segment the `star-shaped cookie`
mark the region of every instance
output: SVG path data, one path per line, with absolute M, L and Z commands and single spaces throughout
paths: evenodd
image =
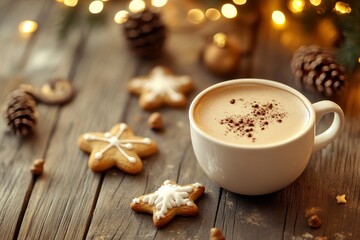
M 116 125 L 108 132 L 103 133 L 97 132 L 86 133 L 80 136 L 78 140 L 78 145 L 80 149 L 87 153 L 90 153 L 88 164 L 91 169 L 95 172 L 101 172 L 115 166 L 126 173 L 133 174 L 139 173 L 142 169 L 143 165 L 140 157 L 147 157 L 157 152 L 157 146 L 155 142 L 148 138 L 139 137 L 134 135 L 132 131 L 127 124 L 121 123 Z
M 160 188 L 156 192 L 152 193 L 138 197 L 133 199 L 130 206 L 134 211 L 139 212 L 143 212 L 153 214 L 153 222 L 155 226 L 159 228 L 163 226 L 172 220 L 176 215 L 187 216 L 192 216 L 198 214 L 198 208 L 194 201 L 202 195 L 206 188 L 201 183 L 196 183 L 185 185 L 177 185 L 175 181 L 166 180 Z
M 131 80 L 128 85 L 128 89 L 130 92 L 140 96 L 139 102 L 140 106 L 147 110 L 153 110 L 163 105 L 166 105 L 174 107 L 185 107 L 187 102 L 187 98 L 184 94 L 192 90 L 193 86 L 192 80 L 187 76 L 178 76 L 172 75 L 170 69 L 160 66 L 156 66 L 158 67 L 153 68 L 149 75 L 135 78 Z

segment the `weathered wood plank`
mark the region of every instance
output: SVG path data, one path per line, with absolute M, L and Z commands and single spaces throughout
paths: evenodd
M 37 133 L 45 135 L 45 138 L 40 138 L 36 135 L 26 138 L 17 137 L 12 134 L 7 132 L 5 123 L 1 119 L 0 130 L 1 134 L 0 141 L 0 155 L 1 161 L 0 180 L 0 235 L 2 239 L 10 239 L 17 235 L 17 231 L 20 226 L 22 215 L 26 207 L 27 200 L 31 192 L 33 181 L 29 168 L 35 156 L 40 157 L 47 145 L 46 140 L 51 126 L 40 120 L 40 124 L 43 124 L 43 128 Z M 13 74 L 18 76 L 18 72 L 24 70 L 21 68 L 15 68 L 23 56 L 25 51 L 29 48 L 28 43 L 29 39 L 22 39 L 18 34 L 17 29 L 17 25 L 25 14 L 28 17 L 37 18 L 44 14 L 49 5 L 47 1 L 24 1 L 18 3 L 10 8 L 0 25 L 0 38 L 9 41 L 4 41 L 0 48 L 0 53 L 2 57 L 1 65 L 2 71 L 0 81 L 1 86 L 0 91 L 0 102 L 3 103 L 8 93 L 19 85 L 22 80 L 17 78 L 12 79 Z M 32 12 L 28 14 L 28 4 L 32 4 Z
M 5 0 L 0 2 L 0 25 L 2 21 L 6 18 L 7 14 L 11 12 L 11 9 L 14 4 L 12 3 L 14 2 L 9 0 Z
M 147 74 L 153 66 L 160 64 L 170 67 L 177 75 L 185 74 L 193 77 L 196 88 L 189 96 L 190 100 L 204 88 L 225 79 L 213 75 L 206 70 L 199 60 L 199 55 L 206 38 L 221 30 L 227 33 L 235 31 L 240 43 L 246 53 L 243 57 L 238 73 L 233 77 L 258 77 L 276 80 L 298 88 L 291 80 L 289 61 L 292 53 L 279 43 L 280 33 L 273 30 L 263 21 L 256 41 L 251 38 L 252 30 L 238 22 L 229 22 L 208 23 L 197 26 L 185 23 L 186 12 L 178 13 L 185 18 L 178 22 L 172 19 L 180 3 L 168 4 L 170 11 L 163 11 L 170 28 L 165 54 L 162 59 L 146 62 L 136 60 L 128 50 L 118 26 L 110 23 L 82 39 L 72 35 L 70 40 L 62 46 L 56 43 L 56 20 L 61 14 L 55 4 L 50 2 L 31 1 L 33 7 L 31 13 L 25 11 L 30 1 L 18 1 L 11 6 L 0 3 L 0 12 L 7 8 L 6 17 L 0 16 L 0 40 L 10 44 L 0 47 L 0 66 L 3 70 L 0 74 L 0 101 L 22 82 L 30 83 L 38 86 L 52 76 L 72 77 L 79 92 L 74 102 L 60 108 L 39 105 L 40 121 L 36 134 L 23 140 L 8 134 L 0 136 L 0 239 L 10 239 L 17 236 L 24 239 L 208 239 L 210 227 L 220 227 L 227 239 L 309 239 L 319 236 L 326 236 L 332 239 L 360 239 L 359 197 L 360 183 L 359 145 L 360 121 L 358 96 L 360 92 L 360 84 L 353 84 L 344 98 L 338 100 L 346 113 L 346 125 L 344 131 L 336 141 L 320 152 L 314 154 L 304 174 L 293 184 L 281 191 L 269 195 L 254 197 L 241 196 L 219 188 L 207 178 L 197 164 L 191 145 L 187 109 L 160 108 L 165 122 L 165 131 L 158 133 L 150 130 L 146 122 L 150 112 L 144 111 L 137 105 L 138 98 L 129 95 L 126 89 L 127 81 L 134 76 Z M 159 143 L 160 152 L 144 161 L 144 171 L 138 175 L 131 176 L 114 169 L 102 174 L 94 174 L 87 166 L 88 156 L 77 149 L 76 142 L 79 134 L 90 131 L 106 131 L 119 121 L 126 121 L 138 135 L 151 137 Z M 198 181 L 206 185 L 206 193 L 197 201 L 200 211 L 198 216 L 190 218 L 178 217 L 159 231 L 153 226 L 151 215 L 134 213 L 129 206 L 132 198 L 155 190 L 167 179 L 175 180 L 182 184 Z M 17 31 L 18 22 L 26 18 L 39 20 L 41 27 L 31 40 L 19 38 Z M 32 179 L 29 169 L 33 159 L 45 156 L 45 174 L 36 179 Z M 323 227 L 315 230 L 308 227 L 305 215 L 312 212 L 319 214 L 323 221 Z M 348 204 L 338 206 L 335 196 L 343 193 L 347 194 Z M 313 103 L 324 98 L 306 91 L 306 95 Z M 323 130 L 332 118 L 327 116 L 318 128 Z M 122 9 L 123 3 L 114 3 L 113 10 Z M 257 42 L 253 53 L 252 42 Z M 0 131 L 5 129 L 4 124 L 0 124 Z M 10 80 L 11 75 L 21 79 Z
M 359 239 L 360 231 L 357 227 L 359 223 L 358 212 L 359 201 L 357 197 L 359 189 L 358 173 L 360 168 L 357 160 L 358 156 L 359 142 L 358 137 L 354 134 L 354 130 L 359 128 L 359 105 L 354 103 L 356 94 L 358 94 L 358 88 L 353 88 L 347 96 L 346 103 L 342 105 L 346 111 L 346 125 L 344 131 L 334 142 L 321 151 L 314 154 L 307 168 L 297 181 L 283 190 L 269 195 L 254 197 L 239 196 L 223 190 L 216 226 L 224 229 L 226 238 L 235 239 L 259 239 L 265 237 L 271 239 L 307 239 L 319 236 L 325 236 L 331 239 Z M 289 63 L 291 57 L 290 52 L 278 43 L 279 34 L 271 31 L 271 27 L 264 23 L 260 31 L 253 64 L 253 77 L 257 77 L 275 80 L 292 86 L 301 90 L 292 80 Z M 317 213 L 323 221 L 323 226 L 319 229 L 312 229 L 308 226 L 306 216 L 310 213 Z M 337 194 L 346 193 L 352 201 L 345 205 L 338 205 L 335 198 Z M 313 93 L 305 92 L 304 94 L 314 103 L 325 98 Z M 319 129 L 323 129 L 330 121 L 320 122 Z M 332 120 L 328 116 L 326 120 Z
M 310 161 L 309 165 L 302 176 L 297 181 L 297 187 L 290 192 L 286 192 L 286 195 L 294 195 L 296 191 L 299 197 L 289 202 L 289 207 L 287 225 L 285 229 L 289 237 L 292 235 L 297 236 L 308 232 L 315 236 L 323 235 L 331 239 L 356 239 L 360 238 L 359 219 L 359 211 L 360 201 L 358 197 L 360 186 L 359 171 L 360 173 L 359 152 L 360 143 L 358 135 L 359 129 L 359 111 L 360 105 L 358 104 L 359 84 L 352 84 L 352 88 L 347 96 L 345 110 L 346 123 L 343 131 L 335 142 L 328 146 L 320 152 L 315 153 Z M 304 215 L 312 209 L 322 218 L 323 226 L 318 230 L 311 230 L 307 225 Z M 346 194 L 348 201 L 347 205 L 336 204 L 336 195 Z M 294 212 L 295 206 L 299 206 L 297 212 Z
M 124 89 L 124 83 L 122 79 L 133 73 L 135 64 L 122 53 L 122 45 L 119 39 L 118 26 L 109 24 L 93 32 L 88 36 L 82 59 L 74 77 L 74 81 L 79 90 L 75 100 L 70 104 L 62 108 L 58 115 L 58 121 L 46 152 L 46 175 L 41 177 L 35 186 L 24 219 L 19 235 L 20 239 L 28 238 L 33 239 L 41 238 L 48 239 L 80 239 L 85 236 L 102 179 L 102 175 L 93 173 L 87 166 L 88 156 L 79 150 L 76 143 L 77 139 L 82 133 L 92 131 L 106 131 L 116 123 L 126 104 L 126 97 L 123 93 Z
M 160 152 L 156 155 L 144 160 L 144 171 L 136 176 L 130 176 L 115 170 L 108 172 L 105 176 L 87 238 L 121 239 L 142 239 L 184 237 L 194 237 L 192 229 L 198 229 L 200 224 L 212 218 L 203 219 L 198 218 L 186 219 L 179 217 L 162 230 L 157 231 L 153 225 L 151 216 L 146 214 L 136 214 L 130 209 L 129 204 L 133 198 L 146 193 L 155 191 L 166 179 L 171 179 L 183 184 L 199 181 L 205 183 L 211 192 L 216 192 L 199 170 L 192 166 L 195 162 L 194 156 L 190 155 L 191 149 L 187 115 L 187 109 L 172 109 L 166 108 L 160 109 L 165 122 L 165 131 L 160 133 L 152 132 L 147 125 L 147 118 L 150 113 L 146 112 L 139 107 L 137 97 L 130 96 L 126 91 L 122 93 L 130 98 L 130 104 L 123 116 L 118 120 L 127 122 L 133 128 L 137 135 L 150 137 L 158 142 Z M 194 67 L 190 65 L 192 61 L 183 61 L 180 57 L 178 62 L 172 62 L 164 60 L 155 63 L 165 65 L 173 69 L 175 74 L 183 75 L 190 74 Z M 198 46 L 198 41 L 194 39 L 192 47 L 180 47 L 179 42 L 183 41 L 183 36 L 175 36 L 168 45 L 168 50 L 178 45 L 178 51 L 187 52 L 183 56 L 197 61 L 196 56 L 190 53 Z M 143 75 L 148 73 L 154 63 L 140 63 L 137 75 Z M 200 210 L 204 204 L 216 205 L 216 200 L 211 204 L 206 196 L 199 204 Z M 207 82 L 194 81 L 198 90 Z M 189 174 L 193 170 L 193 174 L 184 179 L 182 175 Z M 131 76 L 123 80 L 125 84 Z
M 148 129 L 146 121 L 149 114 L 138 106 L 137 97 L 130 97 L 130 105 L 119 120 L 124 121 L 133 126 L 137 134 L 155 139 L 159 146 L 160 151 L 157 155 L 144 160 L 144 171 L 136 176 L 129 176 L 114 170 L 106 174 L 102 185 L 87 239 L 208 239 L 210 229 L 214 224 L 219 198 L 220 188 L 213 184 L 204 174 L 197 163 L 192 149 L 189 132 L 188 109 L 177 109 L 163 108 L 159 110 L 163 115 L 166 131 L 159 133 L 155 133 Z M 187 31 L 181 28 L 178 32 L 176 26 L 171 25 L 166 46 L 167 53 L 163 58 L 150 62 L 140 62 L 136 75 L 146 75 L 153 66 L 160 64 L 171 68 L 178 75 L 188 75 L 192 77 L 196 88 L 189 97 L 190 101 L 198 92 L 222 79 L 209 73 L 200 61 L 200 52 L 208 37 L 219 31 L 226 30 L 219 25 L 205 28 L 199 28 L 199 35 L 192 34 L 197 27 L 192 25 L 194 29 Z M 162 229 L 158 230 L 153 226 L 151 216 L 146 214 L 136 214 L 129 207 L 131 201 L 134 197 L 155 191 L 166 179 L 176 180 L 180 185 L 198 181 L 203 183 L 206 187 L 205 196 L 199 199 L 200 215 L 193 218 L 178 217 Z M 249 29 L 243 28 L 240 34 Z M 247 41 L 246 37 L 240 41 Z M 129 78 L 123 80 L 128 82 Z

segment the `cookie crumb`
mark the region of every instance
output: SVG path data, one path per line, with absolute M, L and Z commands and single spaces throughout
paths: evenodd
M 230 102 L 230 104 L 234 104 L 235 103 L 235 99 L 231 99 Z
M 151 114 L 148 119 L 148 123 L 149 127 L 153 130 L 159 130 L 163 129 L 163 121 L 162 116 L 159 112 L 155 112 Z
M 318 207 L 312 207 L 305 210 L 305 217 L 308 218 L 313 215 L 315 215 L 322 211 L 322 209 Z
M 340 204 L 346 204 L 347 203 L 346 196 L 347 195 L 344 194 L 336 196 L 337 203 Z
M 30 169 L 31 173 L 35 176 L 39 176 L 43 173 L 44 167 L 44 160 L 42 159 L 38 159 L 34 161 L 33 164 Z
M 321 225 L 321 220 L 319 216 L 315 214 L 315 215 L 310 216 L 308 219 L 308 226 L 312 228 L 319 228 Z
M 211 228 L 210 235 L 210 240 L 225 240 L 225 238 L 222 233 L 220 229 L 216 228 Z

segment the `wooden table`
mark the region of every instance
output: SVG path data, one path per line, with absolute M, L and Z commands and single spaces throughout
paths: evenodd
M 225 79 L 210 74 L 198 59 L 206 38 L 219 31 L 235 34 L 242 48 L 243 54 L 240 69 L 234 77 L 256 77 L 276 80 L 294 86 L 289 64 L 293 52 L 280 43 L 280 32 L 272 28 L 266 15 L 258 21 L 224 20 L 217 23 L 206 22 L 199 26 L 190 24 L 186 20 L 186 10 L 193 6 L 195 1 L 172 2 L 163 9 L 163 19 L 169 28 L 164 57 L 153 61 L 141 61 L 134 57 L 127 48 L 121 29 L 112 19 L 116 11 L 127 8 L 123 1 L 106 3 L 110 13 L 106 24 L 92 31 L 75 29 L 65 41 L 58 41 L 57 35 L 60 20 L 64 10 L 58 2 L 45 0 L 2 0 L 0 4 L 0 99 L 3 103 L 7 95 L 22 83 L 39 86 L 52 77 L 64 77 L 72 80 L 77 89 L 77 96 L 69 105 L 57 106 L 38 105 L 39 123 L 34 134 L 24 139 L 7 132 L 3 120 L 0 125 L 0 239 L 208 239 L 211 227 L 219 227 L 227 239 L 314 239 L 318 236 L 325 236 L 329 239 L 360 239 L 360 158 L 358 150 L 360 146 L 360 86 L 354 81 L 348 88 L 348 92 L 337 101 L 345 111 L 346 119 L 345 128 L 335 142 L 313 155 L 307 168 L 298 180 L 283 190 L 264 196 L 245 196 L 234 194 L 213 184 L 201 170 L 195 158 L 190 139 L 187 109 L 160 108 L 165 122 L 165 132 L 158 133 L 148 129 L 147 119 L 151 112 L 142 110 L 138 104 L 138 98 L 129 94 L 126 89 L 127 82 L 133 77 L 147 74 L 154 66 L 161 64 L 171 68 L 176 75 L 191 75 L 197 88 L 189 95 L 189 101 L 204 88 Z M 106 131 L 119 122 L 126 122 L 132 127 L 137 135 L 149 137 L 157 141 L 160 151 L 156 155 L 144 160 L 144 169 L 140 174 L 132 176 L 115 169 L 99 174 L 92 172 L 87 165 L 88 156 L 78 149 L 76 142 L 80 134 L 91 131 Z M 200 211 L 199 215 L 191 218 L 177 217 L 165 227 L 159 230 L 153 226 L 151 215 L 134 213 L 128 206 L 133 198 L 156 190 L 168 178 L 183 184 L 201 181 L 206 187 L 205 194 L 197 201 Z M 23 19 L 36 19 L 40 27 L 36 33 L 28 37 L 21 36 L 16 28 Z M 37 178 L 32 177 L 29 169 L 36 158 L 45 158 L 45 173 Z M 322 225 L 318 230 L 308 227 L 306 214 L 317 213 L 322 218 Z M 348 204 L 337 204 L 335 197 L 346 193 Z M 306 96 L 313 102 L 324 98 L 305 91 Z M 325 120 L 320 126 L 325 127 L 329 122 Z

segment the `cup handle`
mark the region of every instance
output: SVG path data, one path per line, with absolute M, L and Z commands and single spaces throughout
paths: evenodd
M 316 124 L 320 121 L 323 116 L 328 113 L 334 113 L 334 118 L 332 124 L 323 132 L 322 133 L 315 136 L 313 153 L 314 152 L 321 149 L 334 140 L 335 137 L 339 134 L 343 127 L 345 121 L 344 114 L 341 108 L 335 103 L 334 102 L 325 100 L 326 101 L 321 101 L 313 104 L 313 107 L 315 111 L 316 117 Z

